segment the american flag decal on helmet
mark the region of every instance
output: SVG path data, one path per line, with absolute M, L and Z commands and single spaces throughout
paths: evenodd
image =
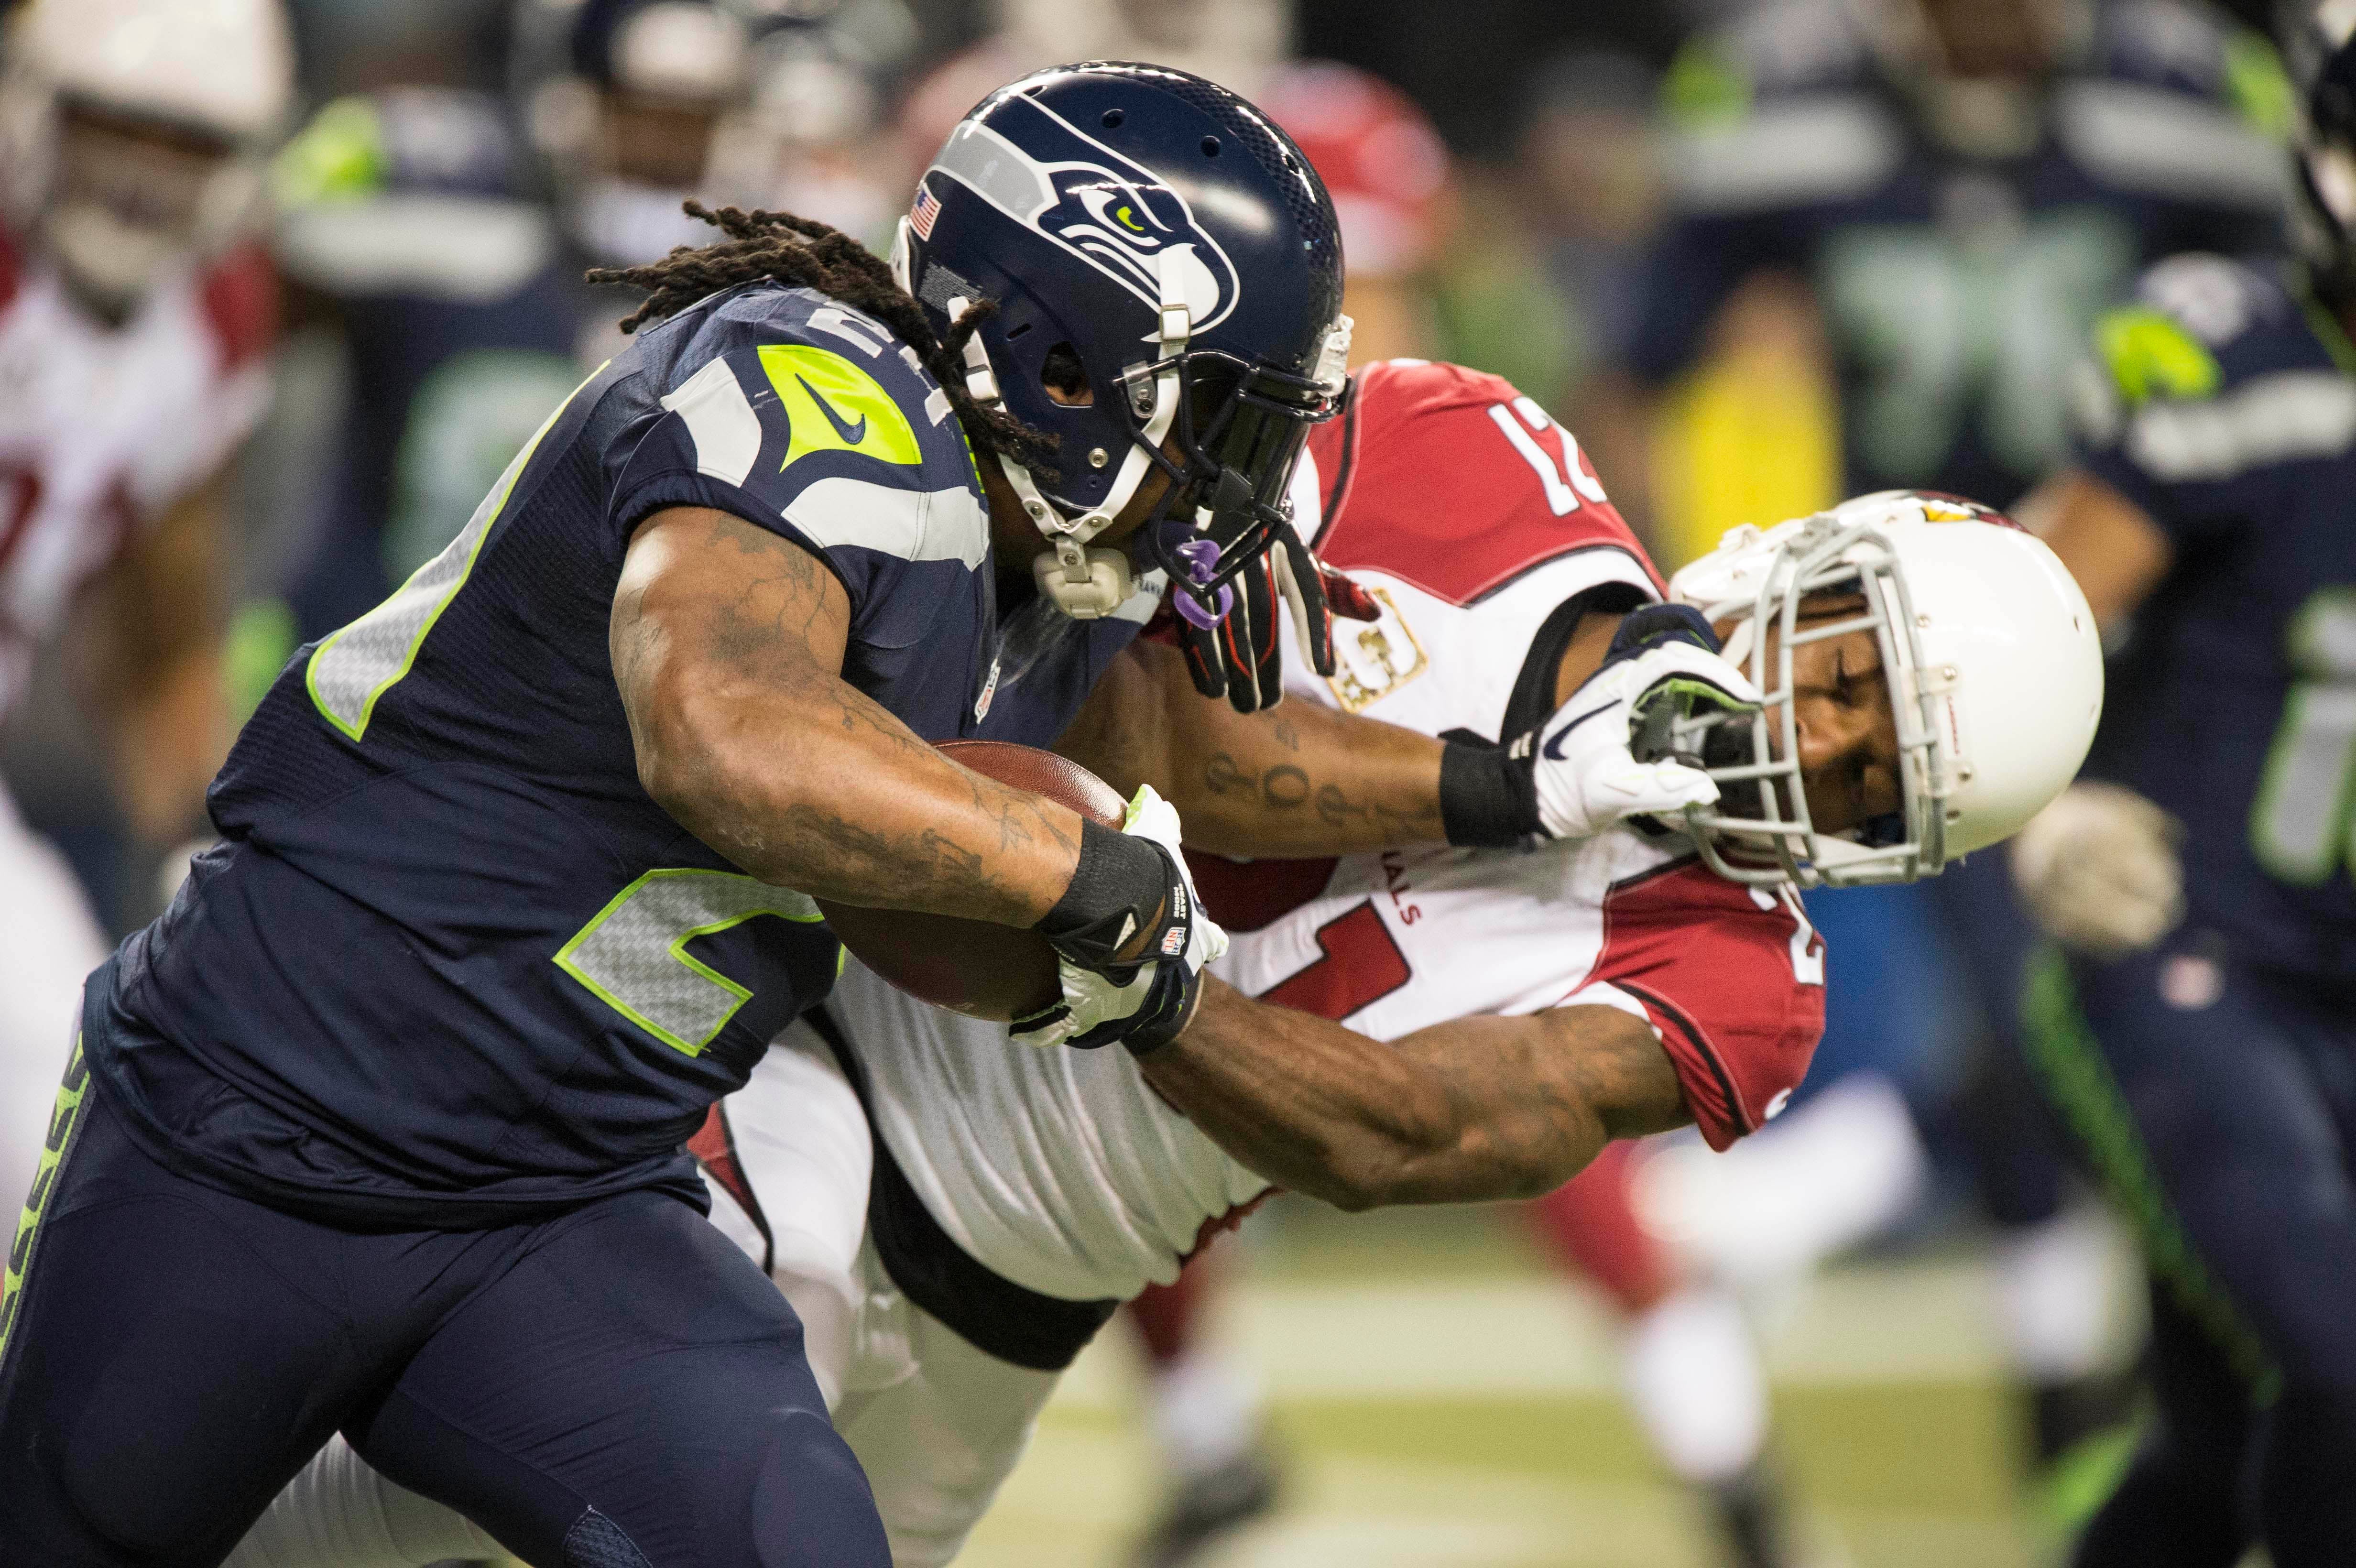
M 910 215 L 912 228 L 920 239 L 929 240 L 942 206 L 927 186 L 921 183 Z

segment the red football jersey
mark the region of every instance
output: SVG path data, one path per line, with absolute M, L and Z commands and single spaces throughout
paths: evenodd
M 1608 1004 L 1647 1019 L 1662 1040 L 1702 1133 L 1718 1148 L 1759 1127 L 1803 1076 L 1823 1028 L 1823 950 L 1795 896 L 1754 891 L 1709 874 L 1680 836 L 1650 837 L 1632 827 L 1525 852 L 1434 848 L 1277 865 L 1200 861 L 1204 902 L 1236 933 L 1221 974 L 1247 992 L 1330 1017 L 1383 1039 L 1471 1014 L 1524 1014 L 1560 1005 Z M 1554 652 L 1572 599 L 1623 606 L 1657 598 L 1663 584 L 1571 435 L 1504 379 L 1455 367 L 1399 360 L 1363 370 L 1348 412 L 1315 434 L 1292 494 L 1298 514 L 1314 508 L 1319 553 L 1369 591 L 1384 612 L 1377 623 L 1336 622 L 1337 675 L 1323 679 L 1288 649 L 1288 693 L 1439 736 L 1461 731 L 1501 740 L 1507 718 L 1534 723 L 1550 710 Z

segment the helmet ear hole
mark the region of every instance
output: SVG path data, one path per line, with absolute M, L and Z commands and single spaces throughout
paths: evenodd
M 1085 367 L 1073 345 L 1063 341 L 1050 348 L 1043 360 L 1040 378 L 1043 388 L 1056 404 L 1067 407 L 1091 407 L 1095 400 Z

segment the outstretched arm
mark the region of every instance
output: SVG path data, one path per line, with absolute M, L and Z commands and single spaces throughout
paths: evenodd
M 1149 784 L 1179 808 L 1191 847 L 1258 859 L 1334 856 L 1430 843 L 1498 847 L 1549 837 L 1584 837 L 1634 813 L 1675 811 L 1715 793 L 1707 782 L 1671 764 L 1639 765 L 1601 725 L 1584 730 L 1576 747 L 1462 745 L 1302 700 L 1245 715 L 1195 694 L 1180 653 L 1157 644 L 1139 641 L 1113 663 L 1055 748 L 1126 793 Z M 1614 698 L 1590 684 L 1605 667 L 1623 614 L 1601 609 L 1580 617 L 1558 662 L 1553 697 L 1558 709 L 1585 690 L 1589 707 Z M 1697 647 L 1644 654 L 1642 639 L 1613 667 L 1632 692 L 1662 677 L 1688 676 L 1741 687 L 1741 676 Z
M 682 826 L 754 877 L 843 904 L 918 910 L 1029 926 L 1046 914 L 1071 884 L 1080 848 L 1081 821 L 1067 808 L 963 769 L 921 740 L 885 709 L 840 678 L 851 613 L 842 583 L 809 551 L 724 511 L 676 507 L 653 514 L 635 533 L 615 596 L 608 644 L 645 789 Z
M 1444 840 L 1439 792 L 1443 742 L 1411 731 L 1297 701 L 1249 716 L 1196 694 L 1179 650 L 1142 639 L 1115 660 L 1055 750 L 1096 773 L 1124 795 L 1148 784 L 1178 807 L 1190 846 L 1226 854 L 1268 858 L 1323 856 Z
M 1213 980 L 1193 1025 L 1174 1041 L 1141 1059 L 1151 1085 L 1230 1155 L 1274 1182 L 1353 1211 L 1391 1204 L 1496 1200 L 1540 1196 L 1579 1173 L 1612 1138 L 1639 1136 L 1690 1120 L 1672 1063 L 1647 1023 L 1610 1006 L 1574 1006 L 1517 1018 L 1477 1017 L 1428 1028 L 1386 1044 L 1311 1015 L 1253 1001 Z

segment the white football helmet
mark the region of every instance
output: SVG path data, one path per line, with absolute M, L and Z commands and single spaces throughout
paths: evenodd
M 1746 524 L 1673 577 L 1670 593 L 1728 629 L 1726 656 L 1747 672 L 1764 699 L 1756 711 L 1679 721 L 1676 750 L 1701 756 L 1721 787 L 1721 803 L 1687 814 L 1705 859 L 1718 873 L 1745 883 L 1842 886 L 1916 880 L 2011 835 L 2071 783 L 2093 740 L 2103 698 L 2103 656 L 2095 624 L 2079 587 L 2050 548 L 2001 516 L 1967 500 L 1896 490 L 1858 497 L 1826 512 L 1762 530 Z M 1794 647 L 1867 629 L 1875 635 L 1888 675 L 1901 755 L 1901 810 L 1895 816 L 1837 837 L 1814 828 L 1801 778 L 1798 724 L 1793 700 Z M 1862 612 L 1801 628 L 1802 601 L 1825 592 L 1863 597 Z M 1705 741 L 1708 730 L 1750 731 L 1737 761 Z M 1758 816 L 1735 815 L 1727 802 L 1746 801 Z
M 34 228 L 82 293 L 112 309 L 127 309 L 144 296 L 165 267 L 186 254 L 217 251 L 248 232 L 260 218 L 264 163 L 294 103 L 294 49 L 281 0 L 32 0 L 14 16 L 5 34 L 5 77 L 0 77 L 0 195 L 11 222 Z M 184 133 L 224 149 L 192 196 L 140 191 L 137 168 L 109 169 L 99 189 L 61 178 L 62 109 L 80 105 L 126 122 Z

